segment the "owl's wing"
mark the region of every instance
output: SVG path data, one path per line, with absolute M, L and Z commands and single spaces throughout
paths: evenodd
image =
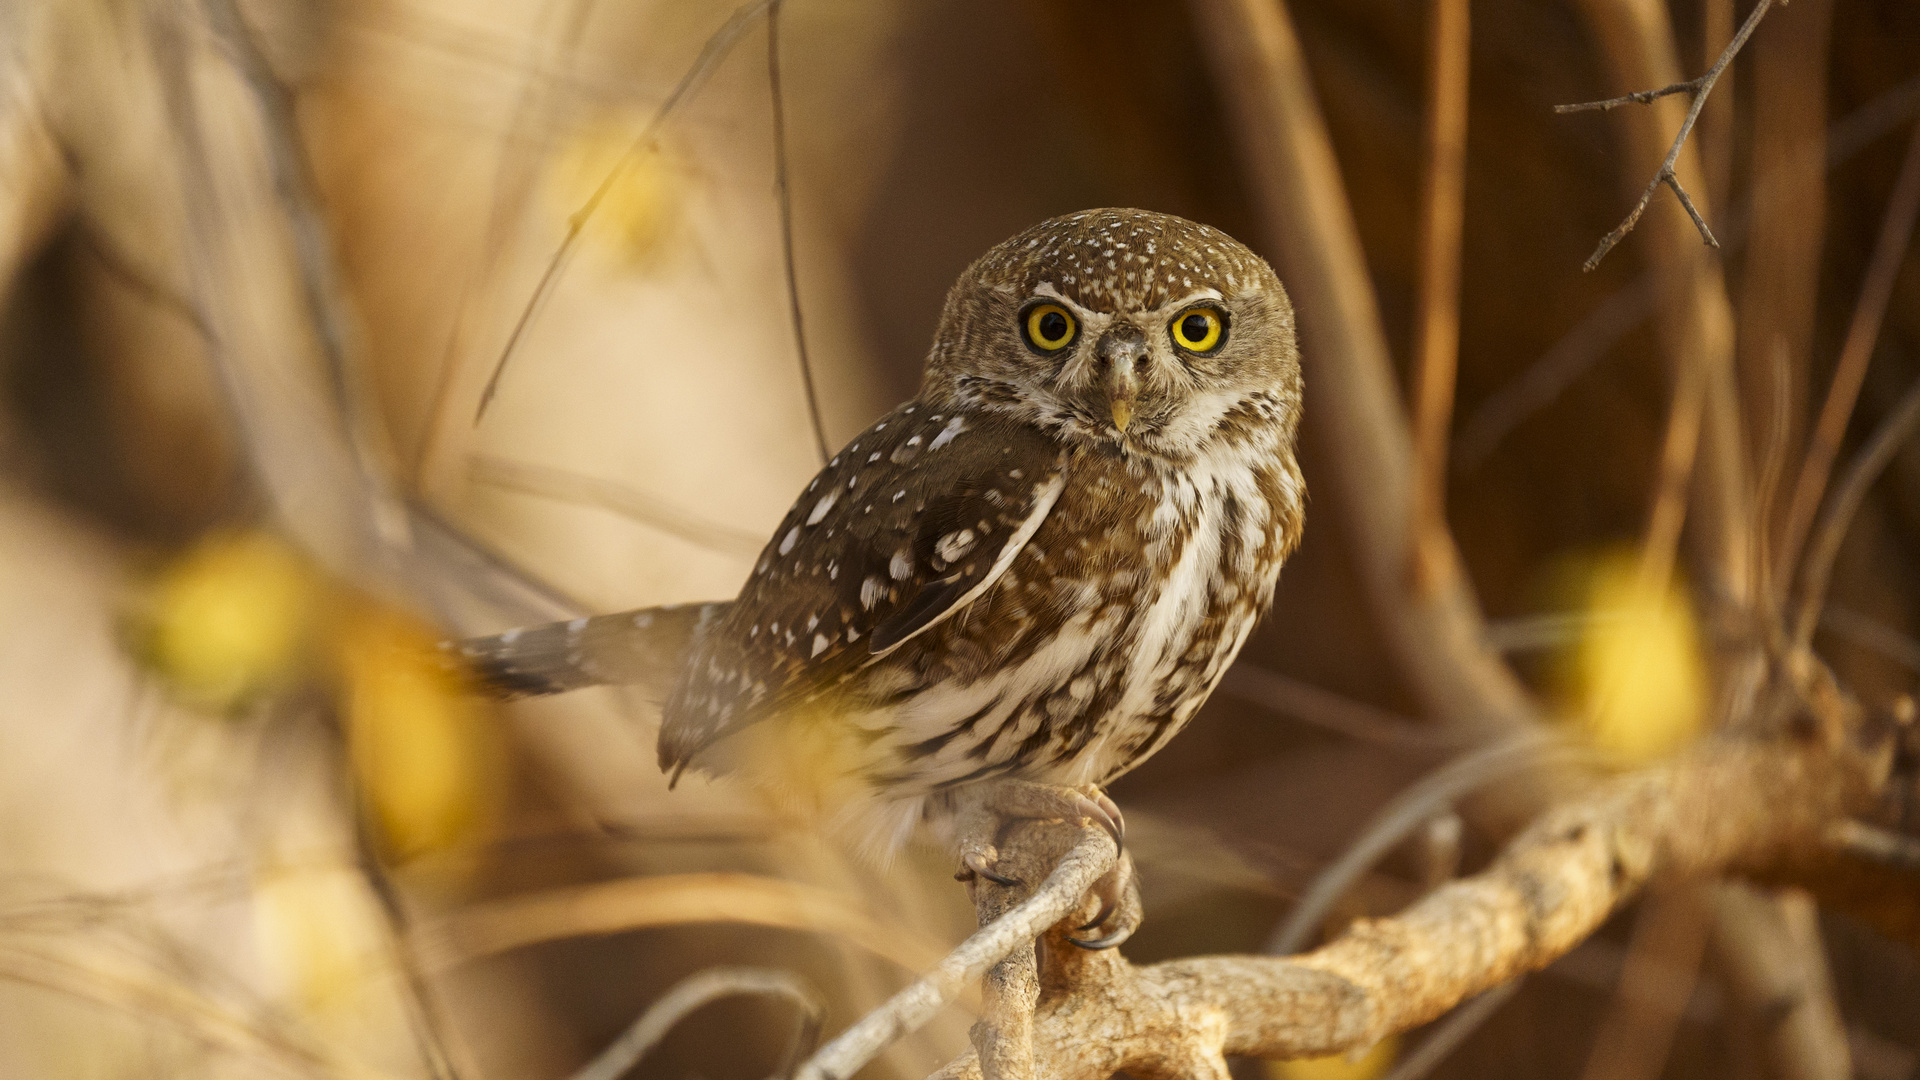
M 1034 428 L 998 417 L 908 404 L 863 433 L 816 477 L 782 522 L 732 609 L 694 647 L 664 710 L 659 745 L 661 768 L 675 771 L 716 740 L 832 689 L 862 667 L 953 616 L 992 586 L 1042 524 L 1066 485 L 1065 453 L 1059 444 Z

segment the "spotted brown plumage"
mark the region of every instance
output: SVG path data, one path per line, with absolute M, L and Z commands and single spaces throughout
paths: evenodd
M 922 818 L 943 819 L 989 780 L 1103 786 L 1151 756 L 1193 717 L 1270 603 L 1277 572 L 1301 533 L 1305 491 L 1292 451 L 1302 395 L 1290 304 L 1270 268 L 1246 248 L 1211 227 L 1141 210 L 1095 210 L 1047 221 L 992 249 L 963 274 L 949 294 L 919 394 L 850 441 L 793 503 L 734 603 L 688 641 L 664 708 L 658 749 L 664 770 L 746 771 L 779 786 L 794 775 L 832 790 L 841 818 L 879 852 L 896 847 Z

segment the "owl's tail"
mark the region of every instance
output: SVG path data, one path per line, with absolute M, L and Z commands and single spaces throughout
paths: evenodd
M 444 643 L 441 648 L 485 694 L 503 699 L 548 695 L 591 686 L 639 684 L 656 687 L 663 698 L 677 676 L 681 662 L 696 638 L 725 614 L 730 601 L 656 607 L 511 630 L 500 634 Z

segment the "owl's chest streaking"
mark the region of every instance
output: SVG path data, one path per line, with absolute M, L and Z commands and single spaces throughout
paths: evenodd
M 873 739 L 867 765 L 872 782 L 892 793 L 924 794 L 1003 774 L 1061 784 L 1108 783 L 1157 751 L 1192 718 L 1266 609 L 1282 562 L 1298 537 L 1302 488 L 1291 461 L 1255 439 L 1181 465 L 1083 451 L 1068 458 L 1061 500 L 993 587 L 964 611 L 864 670 L 848 696 L 866 707 L 849 711 L 847 720 Z
M 884 799 L 915 800 L 973 781 L 1006 774 L 1057 783 L 1107 782 L 1146 758 L 1190 720 L 1268 603 L 1280 564 L 1298 538 L 1304 490 L 1274 418 L 1280 402 L 1257 394 L 1226 418 L 1203 451 L 1180 463 L 1063 442 L 1033 427 L 983 413 L 905 405 L 858 438 L 822 472 L 788 514 L 728 617 L 698 644 L 664 712 L 661 764 L 723 767 L 707 749 L 748 728 L 824 733 L 824 741 L 779 743 L 779 753 L 821 753 L 828 769 Z

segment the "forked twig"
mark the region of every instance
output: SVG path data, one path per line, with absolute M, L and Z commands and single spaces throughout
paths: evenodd
M 824 1016 L 824 1008 L 817 995 L 794 975 L 780 970 L 746 967 L 716 967 L 703 970 L 679 982 L 653 1004 L 609 1046 L 573 1076 L 572 1080 L 618 1080 L 690 1013 L 719 998 L 738 995 L 756 995 L 786 998 L 801 1008 L 796 1045 L 781 1076 L 792 1075 L 791 1062 L 810 1049 Z
M 1674 169 L 1684 144 L 1696 123 L 1715 82 L 1740 50 L 1772 5 L 1773 0 L 1759 0 L 1752 12 L 1709 70 L 1695 79 L 1601 101 L 1555 106 L 1555 112 L 1561 114 L 1585 111 L 1607 111 L 1626 104 L 1648 104 L 1662 97 L 1683 93 L 1689 94 L 1689 109 L 1663 163 L 1625 219 L 1602 239 L 1593 253 L 1583 265 L 1583 270 L 1590 271 L 1636 226 L 1658 188 L 1664 184 L 1672 190 L 1708 246 L 1718 248 L 1719 242 L 1677 178 Z

